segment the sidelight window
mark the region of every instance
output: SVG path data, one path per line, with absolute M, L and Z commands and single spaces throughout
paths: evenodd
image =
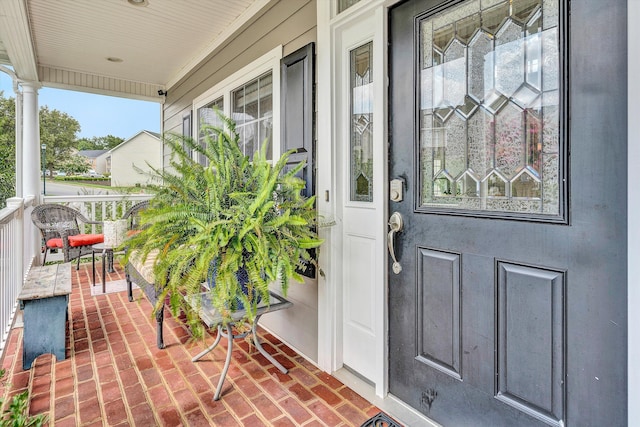
M 355 49 L 350 52 L 350 175 L 350 200 L 354 201 L 373 202 L 373 93 L 372 88 L 373 84 L 372 67 L 372 43 L 370 42 Z

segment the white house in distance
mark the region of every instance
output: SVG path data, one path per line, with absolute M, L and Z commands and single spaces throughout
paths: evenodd
M 78 155 L 86 158 L 86 160 L 90 167 L 92 169 L 96 172 L 101 174 L 105 173 L 106 169 L 106 159 L 108 155 L 108 150 L 82 150 L 78 151 Z
M 110 160 L 106 163 L 110 166 L 111 180 L 111 186 L 133 186 L 137 184 L 144 185 L 148 183 L 150 179 L 144 174 L 152 169 L 150 167 L 159 168 L 162 166 L 162 146 L 160 134 L 143 130 L 120 144 L 109 151 Z

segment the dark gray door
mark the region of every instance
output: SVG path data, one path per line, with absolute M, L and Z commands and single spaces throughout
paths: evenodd
M 627 424 L 626 213 L 626 2 L 614 0 L 467 0 L 463 1 L 411 0 L 390 10 L 389 91 L 389 177 L 403 184 L 404 196 L 399 202 L 397 191 L 390 191 L 389 213 L 400 212 L 405 228 L 392 237 L 401 272 L 389 270 L 390 392 L 440 423 L 453 426 L 514 426 L 528 425 L 615 426 Z

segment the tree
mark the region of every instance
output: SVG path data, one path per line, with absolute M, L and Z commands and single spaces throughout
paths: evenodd
M 101 137 L 83 138 L 79 139 L 76 146 L 78 150 L 100 150 L 104 149 L 108 150 L 113 148 L 122 143 L 125 139 L 111 135 L 106 135 L 108 136 Z
M 66 172 L 71 174 L 76 175 L 88 172 L 90 168 L 86 160 L 83 156 L 77 155 L 74 154 L 67 158 L 64 163 L 60 167 L 60 169 Z
M 4 93 L 0 90 L 0 208 L 6 207 L 6 198 L 15 196 L 15 102 L 14 98 L 4 98 Z
M 54 109 L 50 111 L 47 105 L 40 108 L 40 139 L 42 144 L 46 144 L 46 169 L 50 171 L 60 169 L 63 164 L 67 161 L 76 145 L 76 135 L 80 130 L 80 125 L 77 120 L 65 113 Z
M 46 162 L 48 171 L 55 170 L 69 158 L 76 142 L 76 135 L 80 130 L 80 125 L 77 120 L 65 113 L 54 109 L 50 110 L 46 105 L 40 108 L 40 129 L 41 143 L 46 144 Z M 0 208 L 5 207 L 7 198 L 15 196 L 15 98 L 4 98 L 4 92 L 0 90 Z

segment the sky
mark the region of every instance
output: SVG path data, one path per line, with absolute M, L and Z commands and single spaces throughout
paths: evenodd
M 112 135 L 126 140 L 143 130 L 160 132 L 160 104 L 152 102 L 135 100 L 42 87 L 38 92 L 38 102 L 40 107 L 47 105 L 50 110 L 55 109 L 68 114 L 79 122 L 81 129 L 77 136 L 79 138 L 88 138 Z M 15 97 L 11 79 L 5 72 L 0 72 L 0 91 L 4 91 L 4 98 Z

